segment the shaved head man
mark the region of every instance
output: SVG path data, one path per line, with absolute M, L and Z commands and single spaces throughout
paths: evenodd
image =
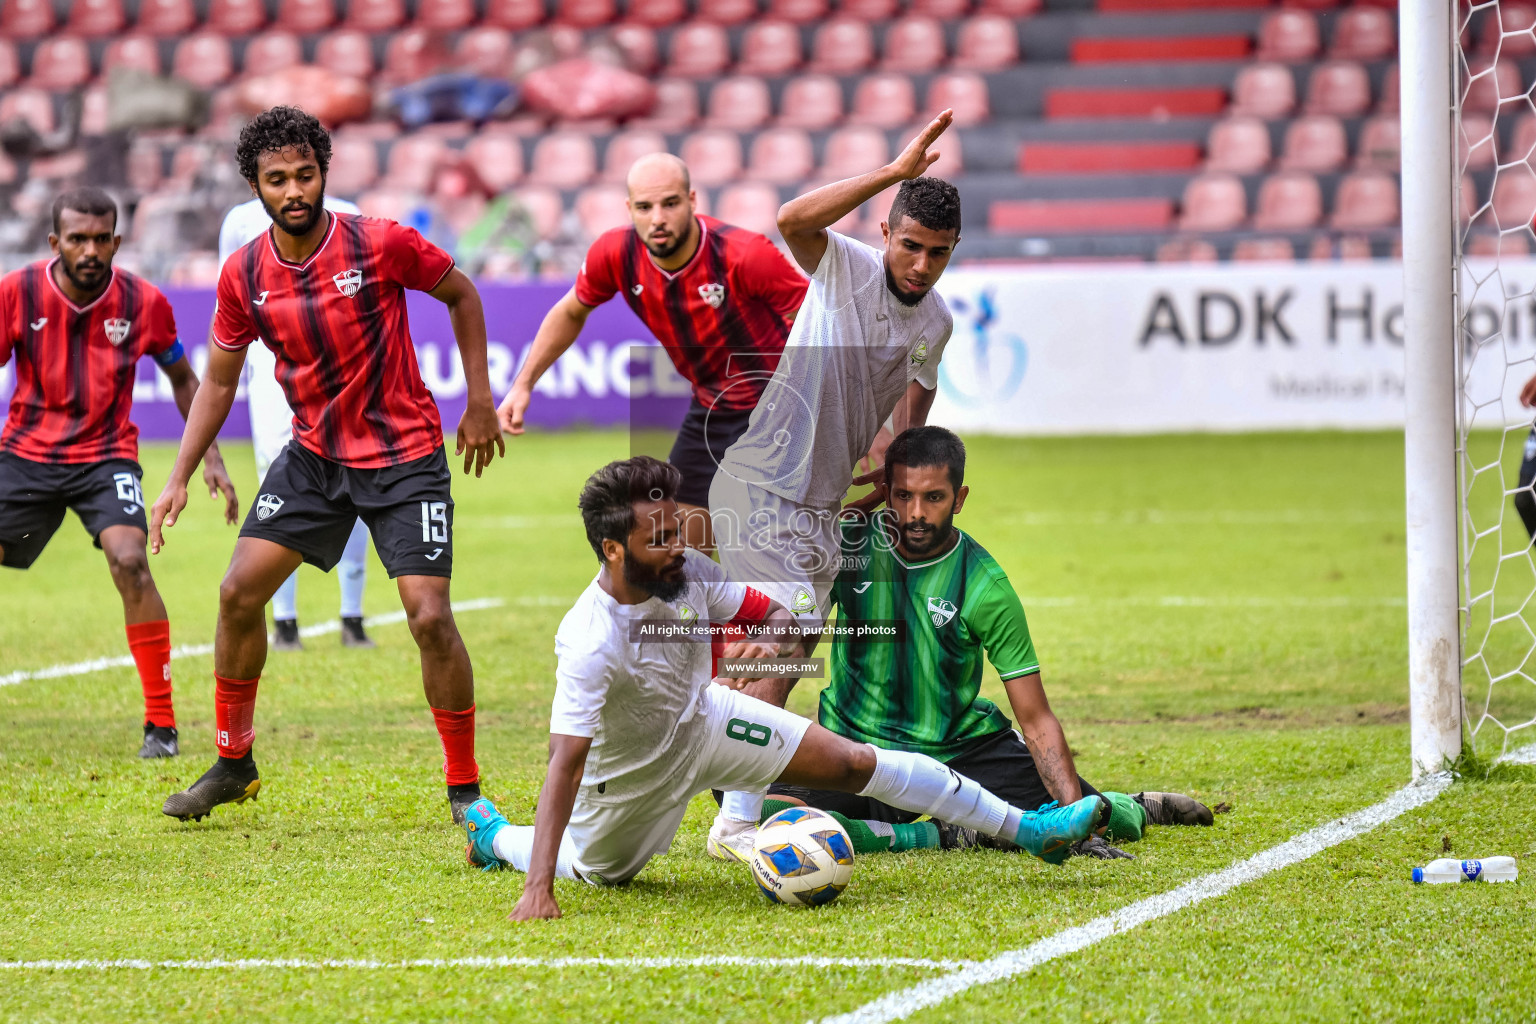
M 499 410 L 504 430 L 521 435 L 536 382 L 575 341 L 593 308 L 620 294 L 666 350 L 679 374 L 692 384 L 693 398 L 668 459 L 683 475 L 678 494 L 685 544 L 705 550 L 714 548 L 707 496 L 721 457 L 744 431 L 765 385 L 776 368 L 793 320 L 806 293 L 807 280 L 765 236 L 698 214 L 688 167 L 676 156 L 659 152 L 637 159 L 627 175 L 628 207 L 634 227 L 609 230 L 592 244 L 574 287 L 547 313 L 520 372 Z

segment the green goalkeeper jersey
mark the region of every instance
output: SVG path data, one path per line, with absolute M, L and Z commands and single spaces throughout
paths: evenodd
M 1040 670 L 1022 606 L 1002 569 L 986 550 L 964 533 L 946 554 L 921 562 L 906 562 L 876 524 L 865 520 L 842 524 L 843 567 L 830 599 L 840 607 L 840 634 L 832 645 L 829 683 L 820 696 L 819 723 L 839 735 L 889 748 L 923 753 L 944 761 L 959 754 L 978 739 L 1011 727 L 995 704 L 978 696 L 985 652 L 1004 681 Z M 899 641 L 855 635 L 861 623 L 871 632 L 891 623 L 900 632 Z

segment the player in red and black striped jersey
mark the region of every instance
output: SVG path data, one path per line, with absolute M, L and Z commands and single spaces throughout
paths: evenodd
M 249 346 L 259 339 L 276 355 L 276 375 L 294 412 L 294 439 L 271 464 L 244 524 L 222 584 L 214 664 L 217 763 L 186 791 L 167 798 L 163 812 L 184 819 L 199 819 L 217 805 L 252 798 L 261 784 L 251 753 L 256 687 L 266 659 L 265 604 L 304 560 L 328 572 L 337 564 L 359 516 L 369 529 L 383 565 L 397 585 L 422 661 L 424 688 L 443 744 L 449 803 L 456 821 L 479 794 L 474 748 L 474 696 L 471 664 L 450 609 L 453 500 L 439 414 L 417 366 L 406 313 L 404 289 L 424 290 L 448 306 L 468 385 L 468 407 L 458 427 L 458 451 L 478 476 L 502 446 L 489 384 L 483 309 L 476 288 L 443 251 L 392 221 L 332 213 L 323 203 L 331 140 L 319 121 L 294 107 L 274 107 L 245 126 L 236 151 L 240 168 L 275 225 L 232 255 L 221 269 L 206 387 L 191 413 L 174 470 L 151 515 L 151 546 L 156 552 L 184 504 L 187 475 L 229 413 Z
M 499 408 L 503 430 L 519 433 L 537 381 L 575 341 L 592 309 L 620 294 L 661 343 L 680 374 L 692 384 L 693 398 L 668 459 L 684 475 L 677 499 L 684 508 L 685 542 L 708 551 L 713 546 L 709 515 L 691 511 L 707 509 L 709 490 L 719 459 L 745 430 L 751 413 L 778 364 L 792 322 L 809 286 L 807 280 L 765 236 L 695 213 L 696 200 L 685 163 L 670 154 L 654 154 L 637 160 L 627 176 L 628 202 L 634 226 L 609 230 L 592 243 L 574 287 L 546 315 L 516 381 Z
M 106 558 L 123 602 L 128 641 L 146 702 L 141 758 L 176 756 L 178 747 L 172 698 L 170 633 L 166 609 L 150 573 L 137 429 L 129 418 L 138 361 L 151 356 L 171 381 L 177 406 L 185 417 L 200 384 L 178 340 L 172 308 L 156 287 L 111 265 L 119 245 L 116 205 L 105 192 L 89 187 L 64 193 L 53 204 L 52 258 L 6 275 L 0 282 L 0 365 L 15 357 L 17 384 L 0 441 L 0 565 L 23 570 L 31 566 L 62 522 L 66 509 L 73 509 Z M 239 504 L 216 447 L 209 445 L 203 475 L 212 496 L 224 492 L 227 522 L 234 523 Z

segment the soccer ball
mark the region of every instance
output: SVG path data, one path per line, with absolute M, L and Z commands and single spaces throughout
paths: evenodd
M 851 881 L 855 857 L 851 840 L 842 825 L 828 813 L 809 807 L 795 806 L 774 814 L 760 825 L 750 862 L 754 879 L 765 896 L 772 902 L 794 906 L 818 906 L 833 902 Z

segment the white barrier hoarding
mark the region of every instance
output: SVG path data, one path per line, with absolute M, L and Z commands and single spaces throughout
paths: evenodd
M 1403 424 L 1402 267 L 1394 261 L 1301 264 L 1162 266 L 1058 266 L 950 270 L 938 285 L 954 316 L 954 334 L 941 362 L 941 390 L 930 420 L 964 430 L 1022 434 L 1395 427 Z M 1479 422 L 1529 421 L 1515 396 L 1536 367 L 1536 307 L 1529 299 L 1536 261 L 1507 262 L 1478 289 L 1467 288 L 1473 334 L 1487 340 L 1467 362 L 1468 394 L 1487 407 Z M 1520 302 L 1504 303 L 1504 294 L 1523 296 Z

